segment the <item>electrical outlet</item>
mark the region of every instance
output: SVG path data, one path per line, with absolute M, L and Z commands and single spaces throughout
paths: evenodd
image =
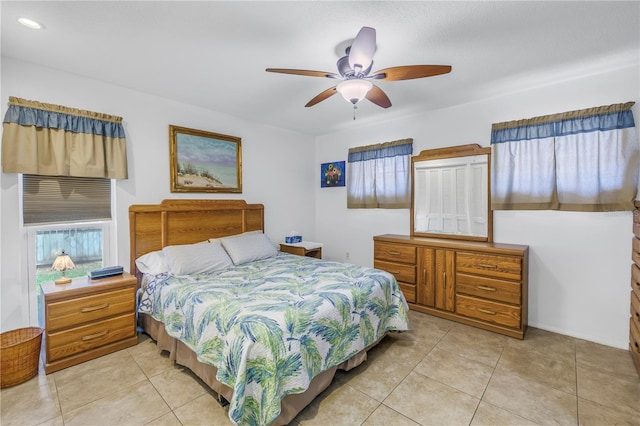
M 345 261 L 349 261 L 350 259 L 350 253 L 348 252 L 346 252 L 345 257 Z

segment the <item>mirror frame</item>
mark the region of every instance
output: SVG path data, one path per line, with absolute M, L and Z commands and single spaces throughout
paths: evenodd
M 477 144 L 468 144 L 457 146 L 426 150 L 422 151 L 411 159 L 411 197 L 410 220 L 410 235 L 413 237 L 427 237 L 489 242 L 493 242 L 493 213 L 491 207 L 491 147 L 483 147 Z M 414 228 L 415 180 L 415 163 L 425 161 L 468 156 L 475 156 L 477 155 L 486 155 L 488 167 L 487 192 L 487 233 L 486 237 L 456 234 L 415 232 Z

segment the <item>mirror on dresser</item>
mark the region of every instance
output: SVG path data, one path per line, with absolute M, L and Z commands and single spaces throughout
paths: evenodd
M 411 236 L 417 236 L 460 239 L 474 241 L 492 241 L 492 214 L 490 204 L 490 178 L 491 148 L 484 148 L 477 144 L 466 145 L 421 151 L 419 155 L 412 157 L 412 189 L 411 220 Z

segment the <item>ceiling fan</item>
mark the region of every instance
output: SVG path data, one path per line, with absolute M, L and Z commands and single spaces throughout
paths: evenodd
M 340 83 L 320 93 L 308 102 L 304 107 L 311 107 L 335 94 L 339 93 L 356 108 L 356 104 L 364 98 L 383 108 L 387 108 L 392 105 L 387 95 L 377 86 L 373 84 L 370 80 L 394 81 L 414 79 L 434 76 L 449 73 L 452 67 L 448 65 L 419 65 L 399 66 L 387 68 L 371 73 L 373 65 L 373 56 L 376 50 L 376 29 L 368 27 L 362 27 L 350 46 L 346 48 L 345 55 L 337 61 L 337 67 L 339 74 L 329 72 L 293 69 L 273 68 L 267 68 L 266 72 L 270 72 L 336 79 L 342 79 Z

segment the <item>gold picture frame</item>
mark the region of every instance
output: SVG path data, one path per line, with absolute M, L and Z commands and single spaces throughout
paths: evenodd
M 241 138 L 210 132 L 182 127 L 169 124 L 170 154 L 170 168 L 171 192 L 195 192 L 242 193 L 242 185 Z

